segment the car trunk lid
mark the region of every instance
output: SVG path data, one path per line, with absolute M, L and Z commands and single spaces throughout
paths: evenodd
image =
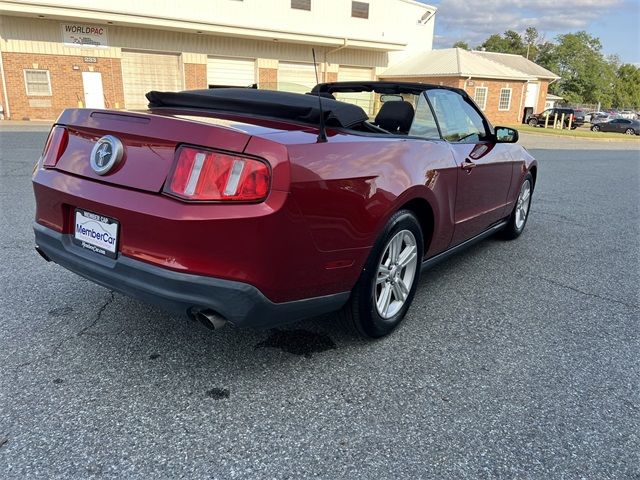
M 243 152 L 251 137 L 248 133 L 219 125 L 206 124 L 181 118 L 144 113 L 105 111 L 99 111 L 88 109 L 72 109 L 64 111 L 56 124 L 66 127 L 69 135 L 67 148 L 56 165 L 57 169 L 75 175 L 102 182 L 145 191 L 158 192 L 162 189 L 167 177 L 173 166 L 176 148 L 181 144 L 200 146 L 238 153 Z M 123 157 L 111 170 L 100 175 L 92 168 L 90 160 L 94 147 L 101 137 L 111 135 L 121 142 L 123 147 Z

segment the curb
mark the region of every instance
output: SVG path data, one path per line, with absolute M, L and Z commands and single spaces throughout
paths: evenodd
M 518 134 L 532 135 L 540 137 L 543 137 L 559 139 L 585 140 L 590 141 L 615 143 L 618 142 L 626 142 L 633 143 L 637 142 L 640 147 L 640 138 L 636 139 L 624 138 L 601 138 L 585 137 L 570 135 L 556 135 L 552 133 L 547 133 L 549 134 L 535 132 L 525 131 L 520 131 L 519 129 Z

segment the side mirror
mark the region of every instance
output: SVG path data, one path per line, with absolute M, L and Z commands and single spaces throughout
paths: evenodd
M 519 137 L 518 131 L 515 129 L 507 127 L 498 126 L 494 128 L 496 140 L 499 143 L 515 143 L 518 141 Z

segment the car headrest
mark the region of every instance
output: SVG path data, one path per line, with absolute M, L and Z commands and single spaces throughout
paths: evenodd
M 388 101 L 383 104 L 375 118 L 374 123 L 378 126 L 392 133 L 408 133 L 412 123 L 414 115 L 414 108 L 409 102 L 403 101 Z

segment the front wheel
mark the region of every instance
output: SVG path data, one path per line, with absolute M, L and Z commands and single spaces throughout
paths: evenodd
M 598 132 L 600 131 L 600 127 L 597 125 L 595 125 L 591 127 L 591 130 L 594 132 Z
M 626 136 L 627 135 L 635 135 L 635 131 L 632 129 L 630 128 L 625 131 Z
M 520 236 L 527 222 L 530 208 L 533 189 L 533 180 L 531 174 L 528 172 L 521 186 L 515 206 L 509 219 L 507 224 L 502 232 L 503 239 L 514 239 Z
M 343 323 L 363 337 L 378 338 L 388 334 L 396 328 L 404 317 L 413 299 L 420 276 L 421 262 L 423 254 L 423 235 L 418 220 L 412 212 L 402 209 L 391 217 L 373 248 L 348 303 L 340 313 Z
M 537 122 L 538 123 L 536 119 L 529 119 L 528 121 L 528 125 L 533 127 L 537 126 Z

